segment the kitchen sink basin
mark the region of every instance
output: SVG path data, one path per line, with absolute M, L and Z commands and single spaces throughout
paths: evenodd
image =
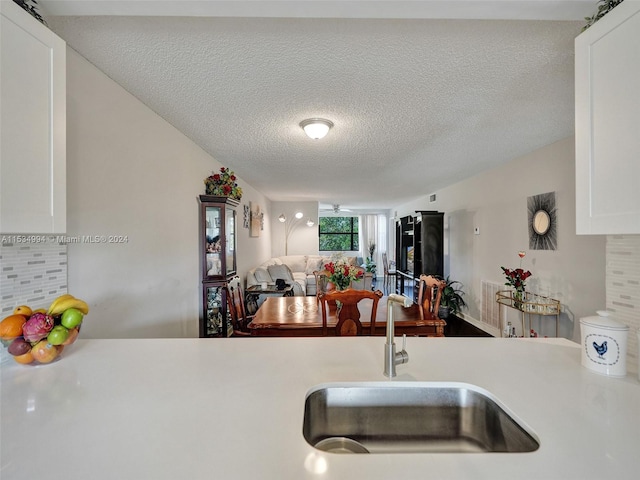
M 539 442 L 534 434 L 489 392 L 472 384 L 433 382 L 387 382 L 379 383 L 326 384 L 313 387 L 306 396 L 303 427 L 303 436 L 309 444 L 321 450 L 337 453 L 398 453 L 421 452 L 425 453 L 518 452 L 531 452 L 539 449 Z

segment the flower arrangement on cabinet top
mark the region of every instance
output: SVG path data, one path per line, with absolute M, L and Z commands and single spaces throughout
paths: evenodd
M 363 277 L 364 273 L 362 269 L 353 265 L 349 265 L 347 261 L 343 259 L 339 259 L 325 264 L 324 267 L 328 274 L 327 276 L 330 282 L 334 284 L 338 290 L 343 290 L 348 288 L 352 281 L 360 279 Z
M 532 274 L 529 270 L 525 271 L 521 268 L 522 266 L 522 260 L 526 254 L 524 251 L 519 251 L 518 255 L 520 258 L 520 267 L 512 270 L 501 266 L 501 268 L 506 277 L 506 281 L 505 285 L 513 287 L 519 295 L 521 300 L 523 294 L 525 290 L 525 280 L 529 278 Z
M 220 167 L 220 173 L 214 173 L 203 180 L 206 186 L 206 194 L 209 195 L 230 197 L 240 200 L 243 192 L 236 182 L 236 178 L 233 171 L 225 167 Z

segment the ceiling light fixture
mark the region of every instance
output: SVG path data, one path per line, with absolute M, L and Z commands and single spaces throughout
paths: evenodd
M 310 138 L 315 139 L 321 139 L 325 137 L 334 124 L 330 121 L 325 119 L 319 118 L 313 118 L 304 120 L 300 123 L 301 127 Z

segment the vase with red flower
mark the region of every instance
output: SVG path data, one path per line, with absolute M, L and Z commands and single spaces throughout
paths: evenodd
M 522 260 L 526 254 L 522 250 L 517 254 L 520 258 L 520 267 L 516 269 L 509 269 L 501 266 L 501 268 L 506 278 L 505 285 L 512 287 L 514 289 L 513 296 L 513 304 L 514 308 L 522 310 L 526 301 L 525 281 L 533 274 L 529 271 L 525 271 L 521 268 Z

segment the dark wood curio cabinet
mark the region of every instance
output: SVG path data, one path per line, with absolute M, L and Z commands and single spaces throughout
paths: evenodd
M 396 292 L 408 296 L 416 301 L 418 293 L 418 279 L 421 274 L 443 276 L 444 270 L 444 213 L 435 211 L 416 211 L 416 215 L 403 217 L 396 222 L 396 260 L 397 264 L 396 285 Z
M 199 237 L 201 292 L 201 307 L 199 323 L 199 337 L 227 337 L 231 335 L 232 329 L 227 302 L 227 288 L 229 280 L 236 275 L 236 208 L 239 202 L 233 198 L 204 195 L 199 195 Z

